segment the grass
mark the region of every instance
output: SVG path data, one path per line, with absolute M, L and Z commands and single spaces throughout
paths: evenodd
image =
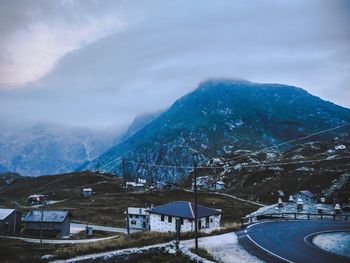
M 6 187 L 0 194 L 0 201 L 4 206 L 13 207 L 13 201 L 18 204 L 17 208 L 25 214 L 31 209 L 26 202 L 27 196 L 34 193 L 41 193 L 49 195 L 50 200 L 65 200 L 65 201 L 53 204 L 47 209 L 68 209 L 72 213 L 74 221 L 86 222 L 89 217 L 89 223 L 117 227 L 125 227 L 124 213 L 125 205 L 120 179 L 93 173 L 75 173 L 71 174 L 22 179 Z M 51 254 L 62 259 L 88 254 L 134 247 L 138 247 L 171 241 L 175 239 L 175 233 L 164 233 L 145 232 L 132 234 L 130 239 L 122 235 L 118 238 L 87 244 L 63 245 L 48 245 L 32 244 L 14 240 L 0 239 L 0 262 L 34 262 L 41 261 L 40 257 L 46 254 Z M 231 198 L 210 193 L 200 193 L 198 197 L 199 203 L 206 206 L 223 209 L 222 223 L 226 228 L 212 233 L 219 234 L 239 229 L 238 218 L 256 210 L 256 206 L 233 200 Z M 142 207 L 148 207 L 152 205 L 158 205 L 174 201 L 194 201 L 194 193 L 179 190 L 175 191 L 162 191 L 151 193 L 128 193 L 129 206 Z M 83 198 L 82 193 L 82 187 L 91 186 L 95 195 L 91 198 Z M 189 239 L 194 238 L 194 233 L 183 233 L 180 239 Z M 94 231 L 94 234 L 102 237 L 106 234 Z M 82 238 L 81 233 L 74 238 Z M 89 206 L 89 214 L 86 213 Z
M 137 259 L 137 262 L 140 263 L 155 263 L 153 262 L 162 263 L 194 263 L 190 259 L 184 256 L 180 253 L 172 254 L 162 253 L 154 255 L 148 256 L 147 256 Z M 132 260 L 131 260 L 127 262 L 129 263 L 133 263 L 136 261 Z
M 203 248 L 198 247 L 200 248 L 198 248 L 198 253 L 196 253 L 195 248 L 191 248 L 190 251 L 195 254 L 196 254 L 201 257 L 214 262 L 217 262 L 214 257 Z
M 65 200 L 52 205 L 47 209 L 67 209 L 72 213 L 74 221 L 79 221 L 85 223 L 88 219 L 90 223 L 109 226 L 125 227 L 124 213 L 125 209 L 125 203 L 120 179 L 93 173 L 75 173 L 71 174 L 52 176 L 47 176 L 25 179 L 19 181 L 9 186 L 0 193 L 0 202 L 5 206 L 10 207 L 14 207 L 13 201 L 17 203 L 17 208 L 25 214 L 31 209 L 27 203 L 26 199 L 28 195 L 35 193 L 41 193 L 49 195 L 50 200 Z M 240 217 L 256 210 L 256 206 L 231 199 L 231 198 L 210 193 L 200 193 L 198 196 L 199 203 L 211 207 L 223 209 L 222 220 L 223 223 L 228 223 L 234 221 L 238 221 Z M 129 193 L 128 198 L 129 206 L 144 207 L 148 207 L 152 205 L 159 205 L 174 201 L 194 201 L 194 194 L 189 192 L 179 190 L 177 191 L 161 191 L 153 193 Z M 82 195 L 82 187 L 91 186 L 95 194 L 90 198 L 84 198 Z
M 134 247 L 141 247 L 161 243 L 166 243 L 175 239 L 175 233 L 140 232 L 131 234 L 130 239 L 125 235 L 115 238 L 103 241 L 83 244 L 52 245 L 44 244 L 42 245 L 34 243 L 27 243 L 19 240 L 5 239 L 0 239 L 0 256 L 1 262 L 42 262 L 41 257 L 46 254 L 55 255 L 55 259 L 65 259 L 87 254 L 98 253 Z M 236 230 L 240 227 L 232 224 L 226 228 L 214 232 L 210 235 L 217 235 Z M 192 232 L 181 234 L 181 240 L 192 239 L 196 236 Z M 199 233 L 199 237 L 207 236 L 210 234 Z M 183 262 L 181 261 L 169 261 L 172 262 Z M 18 251 L 22 252 L 18 256 Z

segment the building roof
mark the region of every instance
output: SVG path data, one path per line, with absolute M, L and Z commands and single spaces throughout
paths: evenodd
M 150 213 L 166 215 L 191 219 L 195 218 L 194 212 L 195 208 L 195 204 L 190 202 L 178 201 L 177 202 L 173 202 L 163 205 L 155 207 L 146 211 Z M 200 218 L 208 216 L 221 214 L 221 211 L 219 211 L 215 209 L 206 207 L 198 204 L 198 209 L 197 214 L 199 219 Z
M 128 208 L 128 214 L 135 215 L 147 215 L 147 211 L 146 213 L 147 208 L 130 207 L 128 207 Z
M 126 182 L 127 187 L 128 186 L 139 187 L 143 187 L 146 186 L 142 183 L 128 182 Z
M 5 219 L 16 210 L 14 209 L 0 208 L 0 220 L 4 220 Z
M 37 198 L 44 197 L 44 198 L 49 196 L 41 194 L 34 194 L 27 197 L 29 198 L 27 199 L 32 198 Z
M 56 223 L 63 222 L 66 218 L 66 217 L 70 215 L 69 211 L 60 210 L 62 211 L 56 210 L 49 211 L 45 210 L 43 211 L 43 215 L 41 210 L 32 210 L 24 217 L 23 221 L 26 222 L 41 222 L 43 218 L 43 222 L 52 222 Z
M 307 190 L 303 190 L 305 191 L 301 191 L 299 192 L 311 198 L 315 197 L 315 195 L 311 192 Z

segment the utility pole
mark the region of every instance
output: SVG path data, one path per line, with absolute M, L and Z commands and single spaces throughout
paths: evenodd
M 43 223 L 44 211 L 42 206 L 41 213 L 41 218 L 40 233 L 40 244 L 42 244 L 43 234 Z
M 195 203 L 195 207 L 194 211 L 195 215 L 195 249 L 197 255 L 198 253 L 198 216 L 197 197 L 197 183 L 196 168 L 196 164 L 194 159 L 193 163 L 193 167 L 194 185 Z
M 127 232 L 129 239 L 130 237 L 130 228 L 129 223 L 128 206 L 128 199 L 127 186 L 126 179 L 125 166 L 125 162 L 123 157 L 122 159 L 122 171 L 124 182 L 124 198 L 126 209 L 126 216 Z
M 14 201 L 13 203 L 15 207 L 14 221 L 13 236 L 16 236 L 16 232 L 17 222 L 17 213 L 16 204 Z

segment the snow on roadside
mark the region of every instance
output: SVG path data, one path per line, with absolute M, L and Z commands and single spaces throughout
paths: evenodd
M 329 252 L 350 258 L 350 232 L 335 232 L 333 233 L 326 233 L 317 235 L 312 239 L 312 243 L 318 247 Z
M 198 246 L 205 249 L 219 262 L 226 263 L 239 263 L 243 262 L 248 263 L 259 263 L 263 261 L 252 255 L 247 252 L 244 248 L 239 245 L 237 237 L 235 233 L 226 233 L 228 234 L 199 238 Z M 188 240 L 186 241 L 181 241 L 181 245 L 185 245 L 190 247 L 194 247 L 194 240 Z

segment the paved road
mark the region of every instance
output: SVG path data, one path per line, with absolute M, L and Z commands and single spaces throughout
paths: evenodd
M 299 220 L 301 221 L 264 222 L 258 223 L 249 226 L 244 230 L 237 232 L 239 242 L 246 250 L 264 260 L 268 262 L 280 263 L 281 262 L 287 262 L 328 263 L 345 262 L 349 263 L 350 260 L 327 252 L 320 249 L 313 245 L 311 241 L 316 232 L 344 230 L 350 231 L 350 222 L 313 220 L 315 221 Z
M 229 194 L 218 192 L 203 192 L 199 191 L 196 193 L 200 194 L 202 193 L 206 194 L 211 193 L 209 194 L 214 194 L 228 197 L 239 201 L 248 203 L 256 205 L 257 206 L 264 207 L 267 205 L 260 203 L 256 202 L 245 199 L 240 198 Z M 192 190 L 187 189 L 183 189 L 184 191 L 194 193 L 194 191 Z

